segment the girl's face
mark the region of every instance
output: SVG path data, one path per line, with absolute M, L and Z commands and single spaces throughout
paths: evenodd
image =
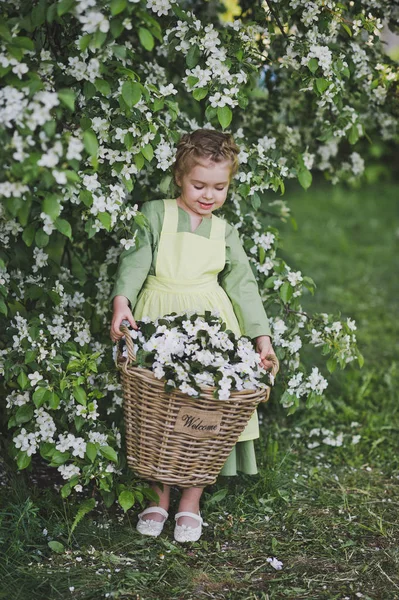
M 181 193 L 177 201 L 178 205 L 180 206 L 192 215 L 204 217 L 210 217 L 212 212 L 222 206 L 226 199 L 230 180 L 232 164 L 230 160 L 226 160 L 222 162 L 215 162 L 208 158 L 202 158 L 199 164 L 196 164 L 189 172 L 184 174 L 177 182 L 181 189 Z

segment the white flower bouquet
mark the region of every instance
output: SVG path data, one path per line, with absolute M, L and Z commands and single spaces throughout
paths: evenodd
M 133 343 L 135 358 L 135 366 L 151 370 L 157 379 L 165 378 L 165 392 L 177 389 L 190 396 L 199 397 L 201 393 L 201 386 L 214 387 L 213 397 L 224 401 L 229 398 L 232 391 L 267 389 L 274 384 L 274 378 L 271 372 L 266 371 L 261 364 L 260 357 L 254 348 L 252 341 L 246 337 L 236 337 L 232 331 L 226 329 L 226 325 L 215 312 L 206 311 L 204 316 L 194 312 L 166 315 L 152 322 L 147 317 L 137 322 L 139 330 L 129 330 Z M 122 339 L 121 355 L 127 358 L 127 347 Z

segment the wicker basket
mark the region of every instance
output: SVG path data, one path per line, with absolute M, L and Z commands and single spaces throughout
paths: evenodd
M 126 326 L 121 326 L 120 330 L 124 333 L 128 352 L 128 359 L 121 356 L 119 344 L 115 363 L 121 374 L 126 437 L 127 462 L 130 468 L 145 479 L 182 487 L 205 486 L 214 483 L 235 443 L 244 429 L 257 405 L 269 398 L 270 389 L 253 391 L 249 390 L 233 392 L 228 400 L 217 400 L 213 398 L 214 387 L 201 386 L 202 392 L 200 398 L 193 398 L 177 390 L 167 394 L 164 389 L 164 379 L 158 380 L 150 370 L 131 366 L 135 359 L 131 336 Z M 279 368 L 278 360 L 273 354 L 268 357 L 273 363 L 272 374 L 276 374 Z

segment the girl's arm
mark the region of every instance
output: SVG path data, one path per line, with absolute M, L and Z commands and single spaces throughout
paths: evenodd
M 220 275 L 220 283 L 230 298 L 242 332 L 252 339 L 262 336 L 268 336 L 272 337 L 271 328 L 259 292 L 258 285 L 248 259 L 237 232 L 231 225 L 227 225 L 226 234 L 226 264 L 224 269 Z
M 225 290 L 231 301 L 241 329 L 242 333 L 254 340 L 256 348 L 261 357 L 263 366 L 267 369 L 272 369 L 273 363 L 265 358 L 268 354 L 275 354 L 272 344 L 272 337 L 270 325 L 259 292 L 258 285 L 248 259 L 237 232 L 235 228 L 227 225 L 226 234 L 226 265 L 220 276 L 220 283 Z
M 123 336 L 119 329 L 122 320 L 127 319 L 134 329 L 138 329 L 132 313 L 137 301 L 138 296 L 152 265 L 154 237 L 158 236 L 159 223 L 162 218 L 160 212 L 160 201 L 151 201 L 143 204 L 140 210 L 148 219 L 151 228 L 137 228 L 137 237 L 138 247 L 134 246 L 121 252 L 115 281 L 109 302 L 112 302 L 113 314 L 110 332 L 111 339 L 115 341 Z

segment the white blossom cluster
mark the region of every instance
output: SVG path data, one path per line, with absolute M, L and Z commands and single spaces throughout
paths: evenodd
M 209 97 L 210 105 L 215 108 L 227 106 L 234 107 L 239 103 L 237 97 L 239 90 L 239 86 L 246 82 L 248 78 L 247 74 L 242 68 L 237 72 L 231 72 L 227 62 L 227 49 L 223 47 L 219 34 L 213 24 L 205 25 L 189 11 L 187 13 L 188 21 L 178 20 L 174 28 L 166 29 L 163 40 L 163 46 L 159 49 L 160 53 L 167 53 L 167 48 L 174 37 L 180 41 L 174 46 L 175 50 L 185 55 L 195 46 L 199 48 L 205 63 L 185 70 L 186 76 L 182 78 L 182 83 L 190 93 L 197 88 L 211 87 L 213 92 Z M 252 36 L 247 38 L 253 40 Z
M 131 330 L 130 334 L 134 343 L 134 350 L 139 359 L 140 352 L 150 353 L 153 361 L 151 369 L 157 379 L 166 378 L 166 384 L 179 389 L 190 396 L 198 396 L 200 391 L 199 386 L 214 386 L 217 390 L 218 398 L 224 400 L 230 398 L 231 392 L 245 390 L 264 389 L 268 386 L 263 380 L 267 374 L 261 366 L 260 356 L 254 349 L 252 342 L 246 337 L 237 338 L 230 332 L 222 330 L 223 321 L 213 312 L 211 319 L 192 313 L 182 313 L 178 315 L 168 315 L 154 321 L 155 331 L 147 338 L 142 331 Z M 273 377 L 269 376 L 269 382 L 273 384 Z M 126 346 L 122 355 L 127 356 Z

